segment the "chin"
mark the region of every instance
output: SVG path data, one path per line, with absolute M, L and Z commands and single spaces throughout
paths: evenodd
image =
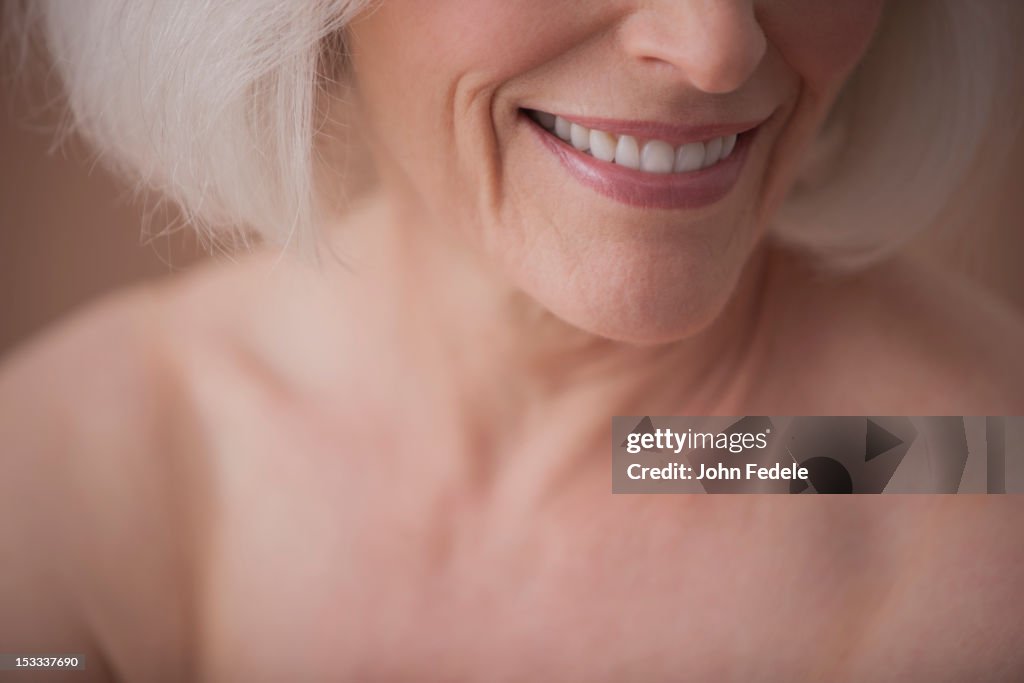
M 584 332 L 611 340 L 639 345 L 657 345 L 681 341 L 698 335 L 712 325 L 722 312 L 736 287 L 743 269 L 743 261 L 713 261 L 702 257 L 706 252 L 638 254 L 626 258 L 620 250 L 606 253 L 603 258 L 590 257 L 585 267 L 570 267 L 552 270 L 521 284 L 521 288 L 541 306 L 563 321 Z

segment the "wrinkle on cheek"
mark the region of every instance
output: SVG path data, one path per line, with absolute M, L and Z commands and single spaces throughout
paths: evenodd
M 768 0 L 757 7 L 759 21 L 769 40 L 779 51 L 788 64 L 801 76 L 807 85 L 816 91 L 827 91 L 848 75 L 865 54 L 880 22 L 884 0 L 832 0 L 826 3 L 819 0 Z
M 450 117 L 445 138 L 452 140 L 458 172 L 457 176 L 465 186 L 459 189 L 467 198 L 469 189 L 475 185 L 479 188 L 477 211 L 479 215 L 493 215 L 499 210 L 502 202 L 503 170 L 502 150 L 495 124 L 495 112 L 494 107 L 496 86 L 469 73 L 459 77 L 455 82 L 448 100 L 446 114 Z

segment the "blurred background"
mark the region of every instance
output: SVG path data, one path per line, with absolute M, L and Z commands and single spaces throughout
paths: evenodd
M 202 250 L 186 229 L 166 234 L 180 224 L 178 214 L 166 207 L 160 208 L 133 195 L 131 188 L 108 173 L 85 144 L 73 137 L 57 142 L 62 117 L 57 79 L 38 63 L 25 70 L 16 67 L 14 55 L 8 50 L 0 50 L 0 354 L 54 319 L 106 291 L 135 282 L 183 270 L 203 257 Z
M 42 65 L 17 70 L 10 53 L 0 53 L 0 139 L 0 354 L 80 304 L 116 287 L 185 270 L 207 257 L 174 211 L 134 197 L 130 188 L 111 176 L 82 142 L 72 137 L 57 145 L 55 139 L 61 119 L 57 83 Z M 956 230 L 943 225 L 923 235 L 912 248 L 967 275 L 1024 314 L 1024 273 L 1019 262 L 1024 252 L 1024 198 L 1020 178 L 1024 176 L 1024 134 L 1009 127 L 992 133 L 1009 154 L 1008 169 L 993 182 L 989 173 L 987 184 L 968 187 L 960 204 Z

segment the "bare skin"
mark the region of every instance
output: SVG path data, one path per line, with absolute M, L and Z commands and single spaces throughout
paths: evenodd
M 1024 412 L 1021 324 L 964 286 L 902 260 L 848 280 L 822 279 L 794 256 L 765 252 L 753 281 L 759 296 L 725 310 L 722 324 L 751 326 L 711 373 L 681 364 L 698 348 L 634 347 L 577 336 L 558 347 L 545 343 L 559 322 L 523 311 L 521 353 L 481 321 L 476 337 L 446 320 L 471 298 L 439 299 L 444 277 L 405 287 L 363 243 L 346 269 L 328 262 L 319 269 L 271 254 L 257 254 L 99 302 L 6 359 L 0 374 L 0 545 L 5 551 L 0 579 L 0 651 L 78 651 L 90 657 L 88 673 L 70 673 L 65 680 L 417 680 L 1012 681 L 1024 673 L 1024 632 L 1019 619 L 1024 557 L 1017 521 L 1024 508 L 1017 497 L 815 498 L 609 495 L 607 422 L 611 414 L 1011 414 Z
M 591 3 L 391 0 L 346 25 L 344 66 L 358 99 L 359 138 L 367 144 L 386 201 L 372 203 L 330 234 L 344 265 L 327 259 L 320 270 L 265 252 L 101 301 L 10 357 L 0 369 L 0 651 L 83 652 L 91 664 L 65 680 L 296 681 L 1016 681 L 1024 674 L 1024 630 L 1020 623 L 1024 552 L 1016 527 L 1023 503 L 1011 498 L 626 497 L 609 494 L 608 419 L 615 414 L 1000 414 L 1024 412 L 1024 329 L 1017 318 L 943 274 L 903 260 L 843 280 L 818 277 L 808 262 L 764 247 L 763 233 L 802 171 L 803 157 L 882 20 L 881 0 L 609 1 Z M 713 144 L 700 129 L 759 130 L 732 190 L 713 204 L 671 210 L 599 196 L 567 176 L 526 113 L 678 125 L 665 142 Z

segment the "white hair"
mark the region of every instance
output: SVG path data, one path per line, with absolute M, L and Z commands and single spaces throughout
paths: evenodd
M 890 0 L 877 36 L 857 71 L 846 85 L 809 158 L 805 172 L 773 224 L 776 236 L 786 243 L 817 253 L 833 268 L 850 269 L 869 265 L 893 253 L 924 228 L 935 226 L 953 227 L 946 221 L 963 186 L 979 187 L 978 178 L 990 178 L 1004 170 L 1010 143 L 1022 126 L 1024 96 L 1013 24 L 1020 24 L 1024 5 L 1017 0 Z M 970 215 L 959 215 L 959 219 L 970 224 Z
M 256 233 L 271 243 L 314 246 L 323 198 L 316 182 L 320 107 L 335 68 L 344 58 L 341 38 L 345 25 L 369 4 L 369 0 L 32 0 L 23 10 L 41 28 L 49 54 L 63 82 L 74 125 L 93 143 L 104 161 L 178 203 L 192 223 L 212 235 Z M 829 264 L 850 267 L 870 263 L 892 252 L 921 228 L 934 223 L 984 147 L 998 105 L 1017 87 L 1005 15 L 1015 9 L 1013 0 L 900 0 L 890 3 L 873 46 L 841 96 L 802 177 L 772 226 L 777 239 L 818 254 Z
M 315 145 L 320 91 L 332 74 L 326 63 L 329 49 L 341 51 L 336 39 L 343 27 L 368 3 L 364 0 L 31 0 L 26 5 L 28 23 L 41 29 L 48 55 L 62 80 L 74 126 L 92 143 L 106 164 L 166 196 L 181 207 L 189 221 L 212 236 L 227 233 L 241 237 L 252 231 L 269 241 L 304 248 L 311 244 L 316 220 Z

